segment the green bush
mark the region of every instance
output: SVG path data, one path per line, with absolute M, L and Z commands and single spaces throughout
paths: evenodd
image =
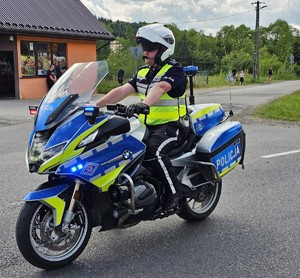
M 119 86 L 118 82 L 117 81 L 105 79 L 106 80 L 103 80 L 97 88 L 97 93 L 100 94 L 105 94 L 107 93 L 114 88 Z

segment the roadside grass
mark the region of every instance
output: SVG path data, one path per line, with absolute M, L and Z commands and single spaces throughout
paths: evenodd
M 255 109 L 254 116 L 263 118 L 289 121 L 300 122 L 300 90 L 289 95 L 281 97 L 264 105 L 260 106 Z
M 194 88 L 215 88 L 227 86 L 231 85 L 234 86 L 239 86 L 239 80 L 237 80 L 235 84 L 231 84 L 227 79 L 227 74 L 223 73 L 216 75 L 205 76 L 207 75 L 197 75 L 193 77 L 193 84 Z M 119 83 L 117 82 L 117 78 L 115 75 L 114 78 L 110 79 L 104 79 L 101 83 L 97 89 L 97 93 L 101 94 L 105 94 L 114 88 L 119 86 Z M 254 82 L 251 75 L 247 73 L 245 73 L 244 85 L 248 85 L 256 83 L 264 83 L 267 81 L 262 78 L 260 82 Z M 128 82 L 124 79 L 124 83 Z M 189 89 L 189 81 L 187 89 Z
M 218 74 L 220 75 L 207 76 L 203 76 L 197 75 L 193 78 L 194 86 L 196 88 L 207 88 L 224 86 L 228 85 L 228 81 L 226 79 L 226 75 L 222 74 Z

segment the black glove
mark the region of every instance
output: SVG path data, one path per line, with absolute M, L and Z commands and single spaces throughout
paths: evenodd
M 149 106 L 146 104 L 142 103 L 138 103 L 136 104 L 132 104 L 128 106 L 127 105 L 126 112 L 128 118 L 129 118 L 133 116 L 133 114 L 141 114 L 139 113 L 144 112 L 146 114 L 150 113 L 146 111 L 149 111 Z

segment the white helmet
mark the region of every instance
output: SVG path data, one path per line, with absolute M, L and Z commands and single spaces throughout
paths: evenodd
M 175 49 L 175 38 L 172 31 L 161 24 L 155 23 L 156 24 L 152 24 L 144 26 L 139 28 L 136 34 L 136 37 L 137 43 L 141 43 L 142 45 L 146 42 L 147 44 L 151 43 L 154 45 L 161 45 L 160 50 L 157 56 L 158 60 L 157 62 L 163 62 L 173 54 Z

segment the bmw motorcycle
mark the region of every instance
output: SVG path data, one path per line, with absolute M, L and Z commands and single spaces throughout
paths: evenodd
M 165 192 L 164 188 L 144 162 L 148 130 L 136 117 L 127 118 L 125 108 L 122 104 L 109 105 L 104 109 L 100 109 L 89 102 L 96 88 L 108 73 L 107 63 L 103 61 L 75 64 L 57 81 L 38 106 L 31 106 L 30 111 L 35 114 L 34 126 L 28 142 L 26 160 L 29 172 L 47 175 L 47 180 L 24 197 L 25 202 L 19 214 L 16 226 L 16 237 L 18 248 L 26 260 L 34 266 L 44 269 L 54 269 L 66 266 L 78 257 L 87 245 L 93 227 L 100 227 L 100 231 L 130 227 L 142 221 L 159 219 L 176 214 L 187 221 L 200 221 L 208 217 L 218 205 L 222 187 L 222 177 L 232 170 L 239 164 L 243 165 L 245 149 L 245 135 L 242 125 L 235 121 L 228 121 L 222 106 L 216 103 L 189 105 L 187 115 L 183 120 L 188 131 L 187 139 L 181 146 L 170 154 L 174 171 L 181 184 L 179 206 L 166 212 L 163 208 Z M 140 113 L 148 114 L 150 110 L 146 109 Z

